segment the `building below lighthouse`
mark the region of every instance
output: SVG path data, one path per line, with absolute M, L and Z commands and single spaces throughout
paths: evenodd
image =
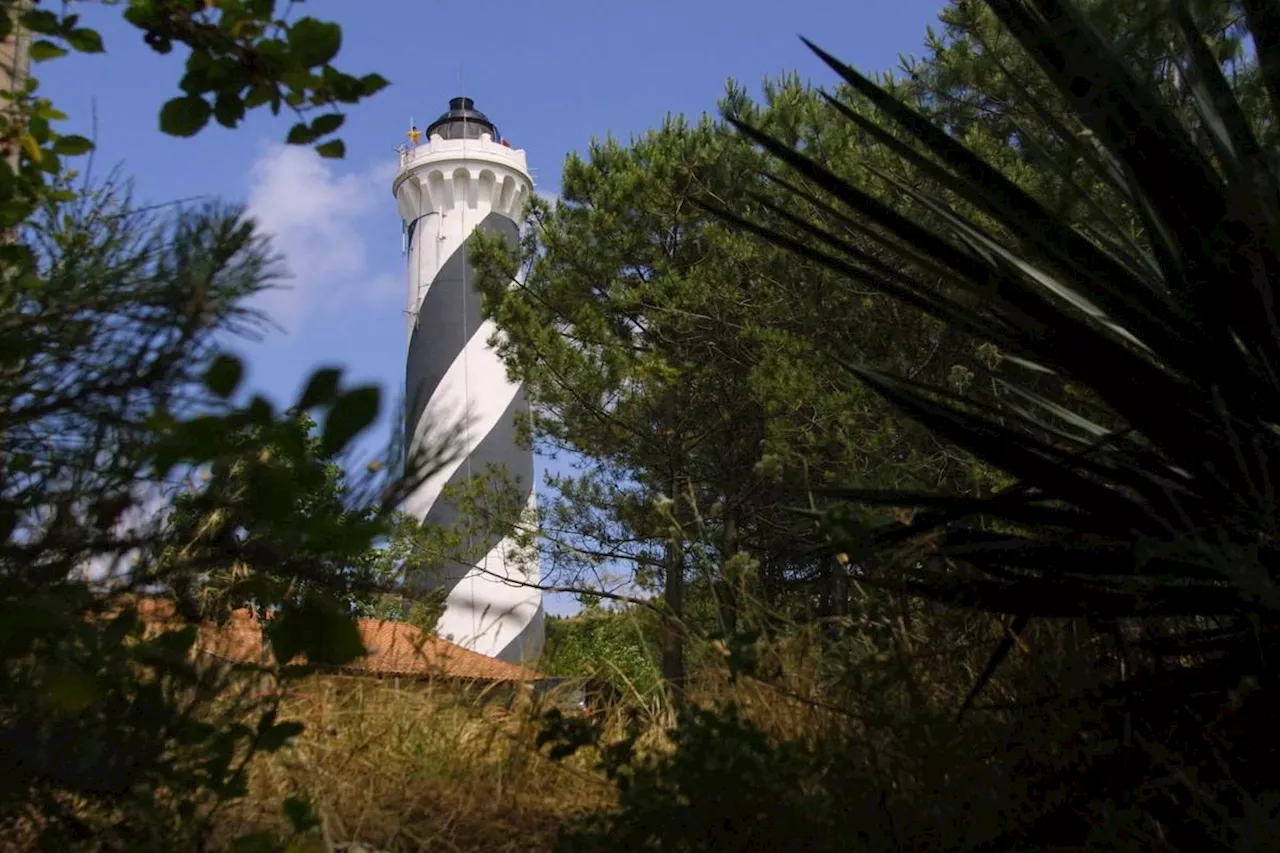
M 542 652 L 544 615 L 536 550 L 520 547 L 512 529 L 490 531 L 491 525 L 460 517 L 448 494 L 482 476 L 516 490 L 519 506 L 531 511 L 535 500 L 533 451 L 518 441 L 516 419 L 530 407 L 522 385 L 509 381 L 502 359 L 487 343 L 497 331 L 493 322 L 484 318 L 470 257 L 471 237 L 481 230 L 516 242 L 525 202 L 533 191 L 524 151 L 505 145 L 494 124 L 465 97 L 451 99 L 448 110 L 421 133 L 411 131 L 411 144 L 402 149 L 400 167 L 392 186 L 406 233 L 408 344 L 406 362 L 405 445 L 409 455 L 453 441 L 458 451 L 447 466 L 424 482 L 409 498 L 405 509 L 424 524 L 467 528 L 459 547 L 442 562 L 411 573 L 406 581 L 410 589 L 445 589 L 445 610 L 436 628 L 442 637 L 486 655 L 514 662 L 529 661 Z

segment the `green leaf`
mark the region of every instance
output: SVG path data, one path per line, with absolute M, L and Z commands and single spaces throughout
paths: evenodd
M 265 830 L 260 830 L 232 839 L 229 846 L 230 853 L 276 853 L 277 849 L 276 839 L 272 832 Z
M 254 397 L 243 413 L 248 423 L 260 426 L 269 426 L 274 420 L 275 415 L 273 405 L 266 399 L 259 395 Z
M 85 154 L 94 149 L 94 143 L 86 137 L 75 135 L 66 135 L 58 138 L 53 144 L 52 148 L 55 153 L 66 156 L 76 156 Z
M 306 122 L 300 122 L 293 125 L 288 132 L 286 139 L 287 144 L 296 145 L 308 144 L 316 139 L 318 135 Z
M 259 733 L 258 748 L 268 752 L 274 752 L 286 745 L 288 741 L 301 733 L 305 728 L 302 723 L 294 721 L 287 721 L 269 727 Z
M 164 656 L 175 660 L 185 658 L 197 640 L 198 631 L 195 625 L 189 625 L 180 629 L 166 632 L 156 636 L 149 641 L 149 646 Z
M 295 60 L 308 68 L 326 64 L 334 58 L 340 49 L 341 41 L 341 27 L 337 24 L 308 17 L 299 20 L 290 28 L 288 36 L 289 46 Z
M 299 655 L 305 655 L 309 664 L 343 665 L 367 654 L 356 623 L 332 601 L 311 596 L 301 605 L 290 605 L 270 627 L 268 633 L 277 662 L 283 666 L 292 661 Z
M 377 386 L 364 386 L 347 392 L 336 399 L 330 408 L 326 418 L 322 434 L 320 452 L 322 457 L 330 457 L 345 447 L 359 433 L 373 423 L 377 416 L 380 403 L 380 392 Z
M 47 121 L 58 121 L 65 120 L 69 117 L 66 113 L 53 107 L 51 103 L 44 101 L 37 103 L 34 114 Z
M 371 73 L 359 78 L 360 91 L 362 96 L 368 97 L 380 91 L 390 85 L 390 81 L 380 75 L 375 73 Z
M 296 408 L 304 411 L 332 401 L 337 391 L 343 371 L 338 368 L 320 368 L 313 373 L 297 403 Z
M 193 136 L 205 127 L 212 113 L 210 106 L 202 97 L 186 96 L 172 99 L 165 103 L 160 112 L 160 128 L 162 132 L 173 136 L 188 137 Z
M 41 170 L 52 175 L 61 172 L 61 165 L 60 158 L 51 150 L 42 150 L 42 156 L 38 162 Z
M 0 504 L 0 541 L 7 541 L 16 527 L 19 519 L 16 509 L 11 503 Z
M 298 795 L 290 795 L 283 800 L 283 811 L 296 833 L 306 832 L 320 825 L 320 819 L 312 805 L 306 797 Z
M 46 698 L 52 708 L 58 711 L 75 713 L 85 710 L 98 699 L 99 689 L 92 679 L 85 673 L 68 669 L 57 672 L 51 675 L 45 684 Z
M 205 383 L 207 388 L 219 397 L 226 399 L 232 396 L 243 378 L 244 370 L 242 362 L 237 358 L 228 354 L 219 354 L 212 362 L 205 375 Z
M 20 19 L 22 26 L 33 33 L 47 35 L 56 35 L 60 30 L 60 22 L 56 14 L 47 10 L 32 10 L 23 14 Z
M 227 433 L 225 420 L 213 415 L 204 414 L 194 417 L 190 420 L 179 424 L 173 430 L 169 440 L 171 446 L 167 448 L 180 460 L 193 460 L 206 458 L 220 446 Z
M 329 134 L 338 130 L 345 123 L 345 115 L 338 113 L 333 113 L 320 116 L 311 123 L 311 130 L 315 133 L 317 137 Z
M 331 66 L 327 66 L 323 72 L 323 84 L 325 91 L 331 95 L 333 100 L 342 103 L 355 103 L 360 100 L 362 93 L 360 80 L 353 76 L 338 71 Z
M 246 107 L 245 102 L 236 94 L 223 92 L 216 97 L 214 108 L 214 115 L 219 124 L 228 128 L 234 128 L 245 115 Z
M 74 49 L 83 53 L 104 53 L 104 45 L 101 36 L 97 31 L 87 28 L 81 28 L 70 31 L 66 37 L 67 41 Z
M 341 140 L 332 140 L 315 147 L 317 152 L 322 158 L 337 159 L 342 159 L 345 155 L 345 143 Z
M 114 646 L 119 644 L 128 636 L 132 635 L 140 623 L 136 608 L 129 607 L 124 609 L 121 613 L 109 622 L 107 627 L 103 634 L 103 644 L 109 646 Z
M 244 104 L 246 108 L 255 108 L 272 101 L 274 99 L 278 101 L 278 95 L 274 87 L 265 83 L 259 83 L 252 86 L 244 99 Z
M 30 47 L 29 54 L 31 61 L 36 62 L 41 62 L 67 55 L 68 50 L 50 41 L 41 39 L 33 42 Z
M 0 245 L 0 264 L 25 270 L 31 268 L 35 263 L 35 256 L 29 247 L 18 244 Z

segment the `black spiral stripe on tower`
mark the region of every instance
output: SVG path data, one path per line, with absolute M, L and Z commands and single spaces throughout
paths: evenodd
M 474 274 L 470 267 L 471 235 L 444 262 L 429 286 L 417 313 L 417 323 L 410 337 L 406 368 L 406 433 L 411 439 L 418 434 L 419 425 L 444 377 L 477 335 L 484 335 L 480 292 L 473 286 Z M 490 465 L 500 466 L 518 484 L 521 508 L 530 502 L 534 481 L 533 451 L 517 441 L 517 415 L 530 409 L 522 385 L 515 392 L 501 415 L 484 436 L 470 435 L 471 452 L 460 462 L 445 485 L 446 491 L 465 483 L 470 476 L 484 476 Z M 480 529 L 464 543 L 459 559 L 448 561 L 438 581 L 448 592 L 511 533 L 481 522 L 469 525 Z M 472 230 L 498 234 L 512 243 L 518 239 L 518 227 L 509 217 L 499 213 L 490 213 Z M 459 520 L 457 509 L 441 497 L 437 497 L 420 520 L 425 524 L 449 526 Z M 469 394 L 482 394 L 487 389 L 471 388 Z

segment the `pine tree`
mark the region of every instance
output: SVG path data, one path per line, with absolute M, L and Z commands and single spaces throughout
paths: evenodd
M 929 376 L 949 374 L 967 343 L 921 315 L 912 315 L 881 294 L 834 286 L 835 277 L 721 226 L 693 201 L 709 196 L 761 211 L 751 195 L 779 192 L 757 176 L 764 162 L 723 123 L 704 118 L 694 125 L 675 118 L 627 145 L 608 139 L 566 162 L 560 203 L 535 207 L 520 255 L 512 259 L 498 245 L 482 246 L 479 260 L 488 308 L 504 332 L 499 343 L 511 367 L 528 386 L 536 410 L 530 434 L 547 453 L 572 452 L 588 460 L 584 474 L 552 483 L 558 498 L 542 520 L 554 566 L 569 585 L 601 565 L 629 564 L 636 582 L 657 592 L 668 613 L 663 673 L 674 684 L 683 678 L 681 632 L 729 635 L 739 630 L 738 614 L 750 609 L 767 621 L 845 615 L 849 593 L 845 562 L 806 554 L 800 543 L 820 544 L 812 521 L 796 510 L 822 501 L 817 490 L 855 472 L 866 485 L 942 484 L 962 492 L 982 489 L 987 474 L 890 411 L 874 396 L 817 368 L 813 353 L 859 353 Z M 835 122 L 823 121 L 818 97 L 791 78 L 770 85 L 767 105 L 756 110 L 732 87 L 725 102 L 815 146 L 856 160 L 858 150 Z M 833 334 L 829 318 L 841 314 L 859 318 Z

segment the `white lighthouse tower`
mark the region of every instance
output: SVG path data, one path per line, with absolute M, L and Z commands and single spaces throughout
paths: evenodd
M 534 453 L 517 442 L 515 417 L 530 407 L 521 385 L 510 382 L 499 355 L 486 344 L 496 330 L 493 322 L 484 319 L 470 261 L 469 237 L 479 229 L 516 241 L 524 204 L 533 189 L 524 151 L 512 149 L 501 139 L 494 124 L 467 98 L 452 98 L 448 111 L 419 134 L 411 130 L 411 144 L 403 150 L 393 189 L 406 232 L 408 341 L 406 368 L 406 449 L 436 446 L 452 431 L 462 446 L 455 462 L 425 482 L 408 500 L 407 510 L 426 524 L 453 524 L 458 514 L 441 495 L 447 487 L 484 475 L 491 466 L 498 465 L 518 484 L 525 506 L 534 506 Z M 445 611 L 437 627 L 440 636 L 483 654 L 515 662 L 532 659 L 542 651 L 544 619 L 536 554 L 514 554 L 516 543 L 507 533 L 470 536 L 461 558 L 432 573 L 409 577 L 410 585 L 447 588 Z

